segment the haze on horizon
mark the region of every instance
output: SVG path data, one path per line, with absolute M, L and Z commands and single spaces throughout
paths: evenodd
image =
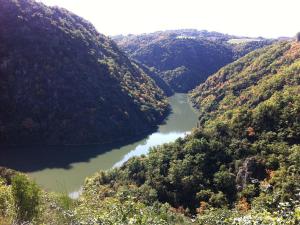
M 63 7 L 92 22 L 99 32 L 108 35 L 149 33 L 161 30 L 182 29 L 193 29 L 213 31 L 235 35 L 256 37 L 261 36 L 269 38 L 273 38 L 285 36 L 291 37 L 295 35 L 300 29 L 298 25 L 300 4 L 300 0 L 150 0 L 51 0 L 38 0 L 46 5 Z

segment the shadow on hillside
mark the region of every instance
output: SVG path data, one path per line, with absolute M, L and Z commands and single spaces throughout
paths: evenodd
M 71 169 L 71 164 L 76 163 L 85 162 L 89 162 L 93 158 L 100 155 L 113 150 L 119 149 L 127 145 L 133 144 L 139 141 L 144 139 L 151 134 L 158 131 L 159 127 L 166 124 L 169 117 L 173 112 L 173 111 L 170 107 L 166 114 L 156 127 L 155 126 L 132 138 L 128 138 L 124 141 L 119 141 L 115 143 L 102 145 L 78 146 L 71 146 L 55 147 L 51 146 L 29 147 L 6 147 L 0 146 L 0 167 L 5 167 L 19 171 L 24 172 L 33 172 L 42 170 L 47 168 L 54 169 L 54 168 Z
M 92 158 L 110 151 L 114 149 L 119 149 L 124 146 L 131 144 L 144 138 L 148 136 L 152 132 L 147 132 L 147 134 L 141 135 L 126 141 L 120 142 L 113 144 L 102 145 L 84 146 L 75 146 L 53 147 L 1 147 L 0 156 L 0 167 L 5 167 L 19 171 L 24 172 L 32 172 L 42 170 L 46 168 L 57 168 L 70 169 L 72 163 L 83 162 L 88 162 Z

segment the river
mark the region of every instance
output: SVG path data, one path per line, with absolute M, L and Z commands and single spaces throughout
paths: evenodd
M 1 157 L 0 161 L 0 165 L 26 172 L 30 176 L 41 186 L 45 189 L 51 191 L 56 191 L 70 193 L 79 190 L 83 183 L 85 178 L 92 175 L 99 170 L 105 170 L 119 166 L 128 159 L 133 156 L 137 156 L 148 153 L 149 149 L 154 146 L 173 141 L 180 137 L 184 137 L 196 125 L 197 119 L 197 115 L 188 102 L 187 94 L 176 94 L 168 98 L 172 109 L 170 114 L 166 119 L 164 123 L 158 127 L 157 131 L 140 140 L 129 143 L 112 146 L 72 147 L 66 147 L 59 149 L 44 148 L 39 150 L 25 148 L 20 151 L 24 154 L 16 154 L 12 152 Z

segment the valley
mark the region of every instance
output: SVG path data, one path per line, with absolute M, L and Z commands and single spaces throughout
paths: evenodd
M 72 146 L 61 148 L 49 147 L 45 149 L 41 147 L 27 148 L 2 149 L 0 156 L 0 165 L 27 173 L 31 177 L 46 190 L 53 191 L 70 193 L 78 190 L 83 183 L 86 177 L 92 175 L 100 170 L 107 170 L 115 167 L 119 167 L 131 157 L 147 154 L 150 148 L 155 146 L 174 141 L 180 137 L 182 138 L 194 128 L 197 121 L 197 115 L 188 102 L 187 95 L 183 94 L 176 94 L 169 98 L 171 108 L 171 112 L 163 123 L 158 128 L 158 130 L 141 139 L 127 142 L 101 146 L 86 146 L 80 147 Z M 22 160 L 22 164 L 18 163 Z
M 55 5 L 55 0 L 5 0 L 0 1 L 0 225 L 207 225 L 242 225 L 249 224 L 272 225 L 300 225 L 300 33 L 287 37 L 281 23 L 286 18 L 277 16 L 271 9 L 275 6 L 260 4 L 254 8 L 257 17 L 262 10 L 263 16 L 258 23 L 251 15 L 251 26 L 243 23 L 245 7 L 240 8 L 241 14 L 235 10 L 238 4 L 230 8 L 230 0 L 217 13 L 215 4 L 206 17 L 225 27 L 238 31 L 239 35 L 196 29 L 182 29 L 182 18 L 178 16 L 194 10 L 185 4 L 180 5 L 173 19 L 181 29 L 154 31 L 144 24 L 155 24 L 155 19 L 163 19 L 174 12 L 167 5 L 155 6 L 155 15 L 148 16 L 152 3 L 140 0 L 138 4 L 128 0 L 110 8 L 111 1 L 56 1 L 57 5 L 66 5 L 67 10 Z M 136 34 L 116 35 L 109 33 L 105 35 L 99 32 L 114 26 L 136 30 Z M 208 1 L 189 2 L 203 11 L 187 15 L 196 21 L 206 13 L 202 8 Z M 277 34 L 268 38 L 260 36 L 244 36 L 241 32 L 245 27 L 254 34 L 267 33 L 271 30 Z M 284 28 L 295 27 L 295 19 L 284 22 Z M 220 23 L 231 15 L 234 19 L 234 24 Z M 263 26 L 268 14 L 268 30 Z M 172 7 L 176 5 L 180 0 L 172 0 Z M 140 33 L 144 29 L 149 29 L 149 33 Z M 137 7 L 142 13 L 132 11 Z M 279 37 L 278 31 L 284 32 Z

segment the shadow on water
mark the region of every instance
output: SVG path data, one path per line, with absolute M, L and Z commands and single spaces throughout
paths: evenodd
M 157 130 L 153 129 L 148 132 L 133 139 L 128 139 L 124 142 L 120 142 L 108 145 L 54 147 L 17 148 L 1 149 L 0 154 L 0 166 L 11 168 L 20 171 L 25 172 L 35 180 L 40 185 L 48 190 L 55 191 L 71 192 L 76 191 L 81 187 L 85 178 L 100 170 L 105 170 L 119 166 L 133 156 L 139 156 L 143 154 L 147 154 L 152 147 L 174 141 L 180 137 L 184 137 L 196 124 L 198 116 L 190 105 L 186 94 L 176 94 L 168 99 L 172 110 L 165 120 L 163 124 L 159 125 Z
M 81 146 L 45 147 L 1 147 L 0 156 L 0 166 L 5 167 L 24 172 L 30 172 L 39 171 L 48 168 L 50 169 L 55 168 L 59 168 L 68 170 L 72 168 L 71 164 L 79 162 L 89 162 L 91 158 L 95 157 L 110 151 L 113 149 L 119 149 L 125 145 L 129 145 L 134 143 L 139 140 L 144 139 L 151 131 L 149 133 L 133 138 L 129 140 L 112 144 L 100 145 L 85 146 Z M 152 130 L 153 133 L 156 130 Z

